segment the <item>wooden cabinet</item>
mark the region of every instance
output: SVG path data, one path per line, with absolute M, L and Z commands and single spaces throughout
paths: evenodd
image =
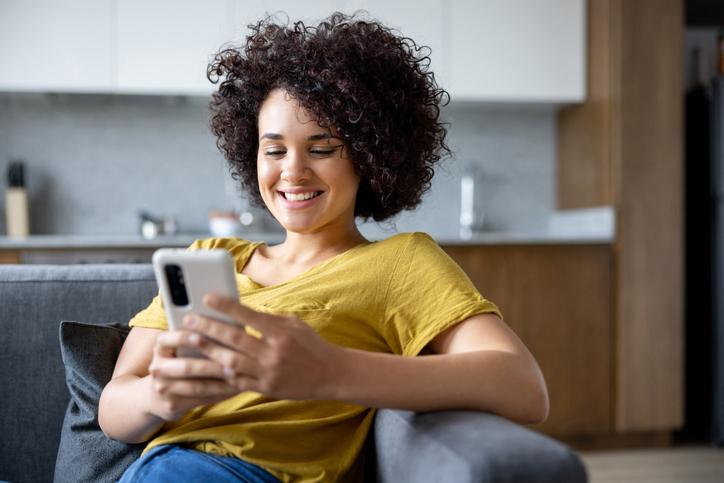
M 563 109 L 559 115 L 558 208 L 580 208 L 605 204 L 613 204 L 616 214 L 616 237 L 614 242 L 613 297 L 613 332 L 616 336 L 613 361 L 614 427 L 618 434 L 653 431 L 671 431 L 683 425 L 683 339 L 684 335 L 683 304 L 683 88 L 682 71 L 683 5 L 681 0 L 589 0 L 589 58 L 598 60 L 588 65 L 588 99 L 584 104 Z
M 19 264 L 21 261 L 21 254 L 19 251 L 11 250 L 0 250 L 0 264 Z
M 612 364 L 614 356 L 612 284 L 613 254 L 610 244 L 599 245 L 448 246 L 445 250 L 465 271 L 483 295 L 498 305 L 506 321 L 531 351 L 539 363 L 548 384 L 551 406 L 548 421 L 534 428 L 563 439 L 610 434 L 613 426 L 613 381 Z

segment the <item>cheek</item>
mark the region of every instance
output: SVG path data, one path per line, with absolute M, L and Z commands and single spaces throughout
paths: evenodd
M 359 178 L 353 173 L 349 173 L 339 179 L 338 180 L 338 184 L 342 189 L 342 195 L 345 200 L 345 205 L 350 204 L 354 204 L 359 185 Z
M 350 194 L 354 199 L 358 190 L 361 180 L 359 176 L 355 171 L 353 166 L 350 164 L 349 168 L 346 174 L 346 182 L 349 188 Z
M 267 189 L 269 189 L 276 181 L 276 179 L 273 166 L 268 163 L 261 161 L 257 161 L 257 176 L 260 189 L 262 193 Z
M 351 161 L 345 160 L 344 169 L 335 171 L 336 185 L 344 187 L 345 193 L 354 198 L 360 183 L 360 178 L 356 173 L 353 165 Z

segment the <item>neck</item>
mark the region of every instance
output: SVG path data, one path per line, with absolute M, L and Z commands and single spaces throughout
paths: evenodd
M 285 241 L 281 244 L 275 247 L 277 259 L 289 264 L 305 264 L 336 255 L 367 241 L 359 231 L 353 221 L 352 225 L 339 230 L 325 229 L 317 232 L 301 233 L 287 230 Z

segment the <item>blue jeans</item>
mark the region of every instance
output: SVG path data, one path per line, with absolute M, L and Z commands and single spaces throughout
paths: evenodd
M 231 481 L 247 483 L 280 483 L 277 478 L 259 466 L 255 465 L 234 457 L 225 457 L 202 452 L 177 445 L 163 445 L 154 448 L 133 463 L 124 473 L 118 483 L 144 482 L 151 483 L 175 483 L 212 481 L 225 482 Z

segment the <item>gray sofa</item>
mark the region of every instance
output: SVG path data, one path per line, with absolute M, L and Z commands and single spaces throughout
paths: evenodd
M 3 342 L 0 354 L 0 394 L 3 409 L 0 413 L 0 479 L 15 482 L 52 480 L 63 422 L 69 402 L 58 338 L 60 320 L 74 320 L 97 324 L 126 321 L 147 304 L 157 290 L 150 265 L 82 265 L 64 266 L 0 265 L 0 332 Z M 587 477 L 580 460 L 569 448 L 545 436 L 490 414 L 461 411 L 450 411 L 418 414 L 399 410 L 379 410 L 367 445 L 365 463 L 367 480 L 387 483 L 422 482 L 585 482 Z M 62 480 L 73 480 L 74 475 L 60 475 Z M 90 455 L 96 448 L 84 448 Z

